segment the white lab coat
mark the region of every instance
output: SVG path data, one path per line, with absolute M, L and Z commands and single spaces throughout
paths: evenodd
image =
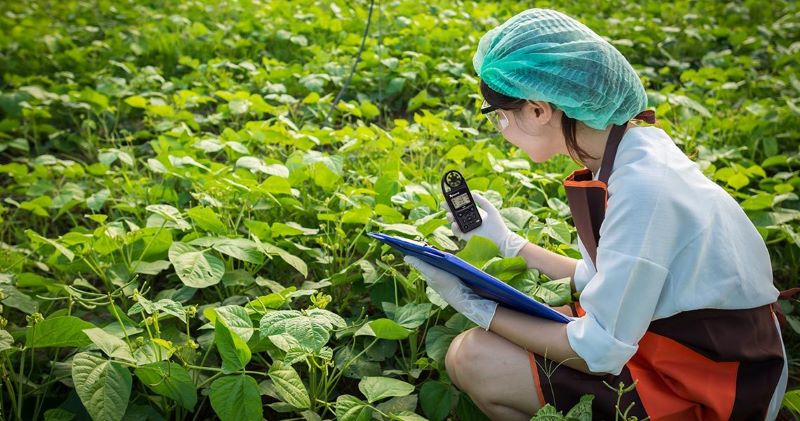
M 774 302 L 780 292 L 773 285 L 771 263 L 765 243 L 738 203 L 722 188 L 705 176 L 699 169 L 674 143 L 664 131 L 656 127 L 635 127 L 627 130 L 619 147 L 608 183 L 608 203 L 605 219 L 600 229 L 596 269 L 579 239 L 579 247 L 583 258 L 578 261 L 574 275 L 575 288 L 581 292 L 581 305 L 587 314 L 567 324 L 567 334 L 570 345 L 592 371 L 618 374 L 638 349 L 638 344 L 651 322 L 684 311 L 707 308 L 720 309 L 736 309 L 751 308 Z M 788 371 L 784 362 L 784 369 L 772 401 L 767 419 L 775 419 L 785 390 Z

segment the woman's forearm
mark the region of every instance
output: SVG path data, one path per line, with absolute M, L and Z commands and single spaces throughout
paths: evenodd
M 525 259 L 529 268 L 535 268 L 547 276 L 552 279 L 572 278 L 575 272 L 577 261 L 576 259 L 554 253 L 530 242 L 519 251 L 518 255 Z M 571 286 L 573 291 L 575 291 L 574 281 L 571 279 Z
M 556 362 L 586 373 L 596 375 L 604 375 L 608 373 L 595 373 L 590 371 L 584 360 L 575 353 L 568 341 L 566 331 L 566 324 L 531 316 L 499 306 L 490 324 L 490 330 L 523 348 Z

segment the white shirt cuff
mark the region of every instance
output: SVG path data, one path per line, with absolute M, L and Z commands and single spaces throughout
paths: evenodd
M 594 272 L 589 268 L 584 259 L 578 259 L 577 262 L 575 272 L 573 276 L 573 281 L 575 285 L 577 292 L 581 292 L 588 283 L 594 274 Z
M 634 345 L 627 344 L 618 340 L 607 332 L 596 320 L 591 314 L 587 313 L 586 315 L 571 321 L 567 325 L 567 337 L 570 345 L 578 356 L 585 360 L 588 367 L 594 373 L 610 373 L 614 375 L 619 375 L 623 367 L 638 350 L 638 344 Z

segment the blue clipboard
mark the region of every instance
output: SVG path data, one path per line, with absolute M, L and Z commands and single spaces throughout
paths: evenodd
M 491 275 L 483 271 L 452 254 L 409 239 L 378 233 L 369 232 L 368 236 L 378 239 L 404 254 L 416 257 L 438 268 L 455 275 L 482 297 L 493 300 L 506 307 L 527 314 L 559 322 L 566 323 L 574 319 L 559 312 L 547 305 L 539 302 Z

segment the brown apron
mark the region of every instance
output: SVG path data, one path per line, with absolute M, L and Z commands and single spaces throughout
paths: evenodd
M 783 347 L 772 316 L 772 304 L 750 309 L 734 310 L 704 309 L 681 312 L 669 317 L 653 321 L 640 341 L 638 350 L 618 375 L 594 376 L 562 365 L 551 374 L 546 367 L 555 363 L 536 354 L 530 354 L 531 361 L 540 401 L 551 403 L 558 409 L 566 411 L 578 402 L 583 394 L 594 393 L 593 414 L 596 419 L 613 419 L 616 410 L 617 392 L 603 385 L 603 380 L 615 388 L 621 381 L 627 386 L 637 381 L 636 388 L 622 396 L 618 406 L 623 412 L 633 403 L 628 416 L 648 417 L 652 420 L 749 420 L 764 419 L 773 393 L 778 383 L 783 367 Z M 592 172 L 586 168 L 577 170 L 565 179 L 564 184 L 574 223 L 581 240 L 596 266 L 596 254 L 608 199 L 607 185 L 617 150 L 626 128 L 615 125 L 611 131 L 605 150 L 598 180 L 592 180 Z M 654 122 L 654 115 L 643 113 L 635 118 Z M 578 302 L 576 308 L 578 317 L 586 314 Z

